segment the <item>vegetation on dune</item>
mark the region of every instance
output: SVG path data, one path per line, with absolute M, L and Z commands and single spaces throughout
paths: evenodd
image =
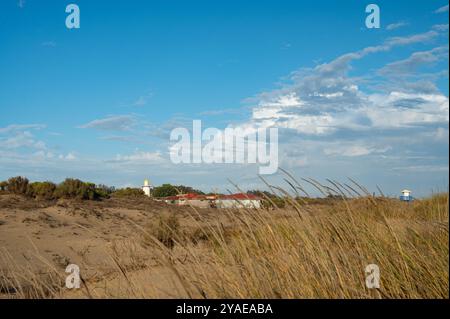
M 72 198 L 84 200 L 95 200 L 101 198 L 101 194 L 96 190 L 95 184 L 91 183 L 87 183 L 80 180 L 76 179 L 67 178 L 65 181 L 58 185 L 55 192 L 57 198 L 61 198 L 70 199 Z
M 190 232 L 182 227 L 176 214 L 162 214 L 146 227 L 136 229 L 142 232 L 142 251 L 138 252 L 135 241 L 123 247 L 127 254 L 115 250 L 111 253 L 115 264 L 119 266 L 124 282 L 114 291 L 97 291 L 99 297 L 155 297 L 142 292 L 149 283 L 133 278 L 132 269 L 138 269 L 149 277 L 155 265 L 142 262 L 146 256 L 171 273 L 170 282 L 177 282 L 180 288 L 170 292 L 181 298 L 449 298 L 448 194 L 439 194 L 428 199 L 409 204 L 392 199 L 368 197 L 350 198 L 324 205 L 299 204 L 293 201 L 284 208 L 253 210 L 229 210 L 221 212 L 228 216 L 229 226 L 203 219 L 193 210 L 192 215 L 196 225 Z M 65 291 L 60 281 L 41 283 L 33 277 L 32 297 L 44 297 L 40 292 L 50 286 L 55 290 L 47 291 L 45 297 L 57 297 Z M 381 274 L 379 289 L 367 289 L 365 267 L 370 264 L 378 264 Z M 85 284 L 88 289 L 80 290 L 81 295 L 93 288 L 87 279 Z
M 158 198 L 163 197 L 174 196 L 178 194 L 178 192 L 176 188 L 173 185 L 169 184 L 164 184 L 162 185 L 154 188 L 152 192 L 153 196 Z
M 6 181 L 1 181 L 0 184 L 0 191 L 6 191 L 8 184 Z
M 89 182 L 85 182 L 78 179 L 68 178 L 58 185 L 51 182 L 36 182 L 30 183 L 26 177 L 11 177 L 8 181 L 0 182 L 0 191 L 18 195 L 23 195 L 32 198 L 47 200 L 64 198 L 65 199 L 96 200 L 112 197 L 123 198 L 136 198 L 146 195 L 140 188 L 130 188 L 116 189 L 103 184 L 97 185 Z M 172 196 L 179 194 L 193 193 L 196 194 L 205 194 L 202 192 L 189 186 L 179 185 L 164 184 L 154 188 L 152 195 L 157 198 Z
M 86 200 L 98 200 L 111 197 L 109 196 L 126 197 L 135 197 L 144 195 L 143 191 L 139 189 L 133 189 L 129 188 L 116 190 L 114 187 L 110 187 L 106 185 L 96 185 L 93 183 L 85 182 L 78 179 L 68 178 L 61 183 L 57 184 L 48 181 L 44 182 L 32 182 L 31 184 L 27 178 L 18 176 L 10 178 L 8 181 L 0 182 L 0 191 L 12 194 L 25 196 L 39 200 L 71 199 Z
M 177 248 L 186 254 L 186 260 L 177 259 L 172 246 L 169 251 L 156 244 L 153 249 L 159 249 L 166 258 L 162 265 L 173 268 L 184 284 L 186 297 L 229 298 L 449 298 L 448 194 L 442 194 L 410 204 L 391 199 L 367 197 L 347 199 L 322 206 L 299 205 L 294 200 L 283 209 L 269 210 L 228 211 L 233 230 L 210 222 L 199 226 L 194 237 L 188 237 L 182 232 L 169 232 Z M 368 289 L 365 284 L 365 267 L 370 264 L 379 265 L 381 273 L 381 287 L 377 289 Z M 200 241 L 207 244 L 208 249 L 196 250 L 191 247 Z
M 154 238 L 163 244 L 167 248 L 171 249 L 174 247 L 176 239 L 180 238 L 180 225 L 178 217 L 174 213 L 170 214 L 164 213 L 159 216 L 157 220 L 147 225 L 144 237 L 144 244 L 149 245 L 153 244 L 152 239 Z
M 157 198 L 173 196 L 180 194 L 185 194 L 189 193 L 202 195 L 205 194 L 201 191 L 188 186 L 180 185 L 163 184 L 163 185 L 154 188 L 152 192 L 152 195 Z
M 122 218 L 122 227 L 128 227 L 137 236 L 123 243 L 122 251 L 112 250 L 113 269 L 118 269 L 121 285 L 99 288 L 98 277 L 91 282 L 87 277 L 78 293 L 89 298 L 95 290 L 95 297 L 152 298 L 158 296 L 145 290 L 151 283 L 141 279 L 151 277 L 155 269 L 164 269 L 167 281 L 175 285 L 164 288 L 172 296 L 182 298 L 449 298 L 449 194 L 436 194 L 429 198 L 408 203 L 391 198 L 372 196 L 361 186 L 355 186 L 353 192 L 345 193 L 337 187 L 320 188 L 334 196 L 318 200 L 289 193 L 279 188 L 281 194 L 266 197 L 271 206 L 261 209 L 219 210 L 224 219 L 207 218 L 193 207 L 176 208 L 181 212 L 160 214 L 144 227 Z M 15 297 L 62 297 L 67 291 L 64 287 L 65 274 L 49 269 L 52 280 L 40 281 L 34 274 L 27 279 L 19 269 L 11 269 L 8 275 L 0 276 L 0 290 L 16 292 Z M 370 264 L 378 265 L 381 275 L 379 288 L 369 289 L 366 285 L 366 267 Z M 32 287 L 26 291 L 21 287 L 8 290 L 2 287 L 18 287 L 13 273 L 21 273 L 21 280 L 29 280 L 22 287 Z M 187 215 L 191 223 L 188 229 L 180 220 L 180 215 Z M 273 199 L 282 199 L 284 206 L 278 205 Z M 139 269 L 140 277 L 132 276 L 135 269 Z M 134 191 L 118 190 L 119 194 Z
M 57 187 L 55 183 L 49 182 L 36 182 L 29 184 L 27 190 L 27 195 L 34 198 L 46 200 L 51 200 L 55 198 L 55 191 Z
M 127 187 L 127 188 L 117 190 L 111 194 L 113 197 L 124 198 L 137 198 L 145 196 L 145 194 L 143 190 L 138 188 L 131 188 Z
M 25 195 L 27 192 L 29 181 L 28 179 L 24 177 L 19 176 L 17 177 L 13 177 L 8 180 L 6 188 L 8 192 L 13 193 L 11 194 Z
M 103 185 L 104 184 L 100 184 L 95 187 L 97 192 L 101 198 L 107 198 L 111 196 L 112 194 L 116 192 L 116 191 L 115 187 L 111 186 Z

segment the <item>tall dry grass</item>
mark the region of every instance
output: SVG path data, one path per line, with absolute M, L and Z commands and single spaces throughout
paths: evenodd
M 17 277 L 18 270 L 0 274 L 0 289 L 17 297 L 87 297 L 152 298 L 161 296 L 161 289 L 170 297 L 187 298 L 449 298 L 449 237 L 448 194 L 437 194 L 427 199 L 406 203 L 393 199 L 371 196 L 362 186 L 333 183 L 326 187 L 316 181 L 308 180 L 326 194 L 333 194 L 338 197 L 327 204 L 313 205 L 280 189 L 273 190 L 284 195 L 285 208 L 278 208 L 275 202 L 270 209 L 218 210 L 216 214 L 226 214 L 225 221 L 205 221 L 195 208 L 190 208 L 191 228 L 182 229 L 172 216 L 162 217 L 154 224 L 144 227 L 129 222 L 125 227 L 133 227 L 141 241 L 132 240 L 120 249 L 111 250 L 111 259 L 118 274 L 115 280 L 121 282 L 101 290 L 87 280 L 78 294 L 68 295 L 61 283 L 62 275 L 55 270 L 41 284 L 34 273 L 28 271 L 29 276 L 21 275 L 29 290 L 25 290 Z M 367 289 L 365 269 L 368 264 L 379 265 L 381 276 L 380 289 Z M 169 279 L 165 288 L 152 288 L 152 282 L 145 280 L 154 276 L 156 268 Z M 300 186 L 294 179 L 289 184 L 298 192 Z M 149 255 L 151 262 L 143 262 L 142 255 Z M 139 268 L 132 262 L 139 258 Z

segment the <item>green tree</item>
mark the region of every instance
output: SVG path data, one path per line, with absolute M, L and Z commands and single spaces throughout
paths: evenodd
M 174 196 L 178 194 L 178 192 L 176 188 L 173 185 L 169 184 L 163 184 L 163 185 L 156 187 L 153 189 L 152 193 L 154 197 L 163 197 Z
M 154 188 L 151 194 L 155 197 L 163 197 L 174 196 L 180 194 L 187 194 L 189 193 L 203 195 L 205 194 L 201 191 L 188 186 L 180 185 L 176 186 L 169 184 L 164 184 L 162 185 Z

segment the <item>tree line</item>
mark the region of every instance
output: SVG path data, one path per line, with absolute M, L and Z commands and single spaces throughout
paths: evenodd
M 111 197 L 126 197 L 133 198 L 146 196 L 142 189 L 129 187 L 119 189 L 101 184 L 97 185 L 93 183 L 82 181 L 78 179 L 70 178 L 65 179 L 62 183 L 58 184 L 49 181 L 41 182 L 31 182 L 25 177 L 17 176 L 4 181 L 0 182 L 0 192 L 26 196 L 32 198 L 46 200 L 50 200 L 63 198 L 68 199 L 93 200 L 99 200 Z M 164 184 L 153 189 L 152 194 L 155 197 L 162 197 L 173 196 L 182 193 L 186 193 L 205 194 L 202 192 L 189 186 L 179 185 Z

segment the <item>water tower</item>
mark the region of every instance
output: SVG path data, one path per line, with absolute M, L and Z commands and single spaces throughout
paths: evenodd
M 145 179 L 144 181 L 144 185 L 142 186 L 142 190 L 143 190 L 146 196 L 151 197 L 151 192 L 152 194 L 153 187 L 150 183 L 148 179 Z

